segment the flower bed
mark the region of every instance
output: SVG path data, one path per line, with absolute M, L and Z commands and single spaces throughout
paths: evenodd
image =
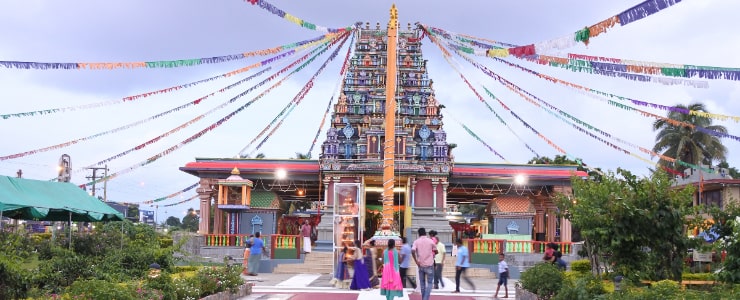
M 201 298 L 201 300 L 231 300 L 240 298 L 251 294 L 253 283 L 247 283 L 238 287 L 237 291 L 233 293 L 228 291 L 221 292 Z

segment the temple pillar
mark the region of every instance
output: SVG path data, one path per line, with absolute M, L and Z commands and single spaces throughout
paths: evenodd
M 547 232 L 546 230 L 547 241 L 550 242 L 555 241 L 556 234 L 557 224 L 558 219 L 556 214 L 552 211 L 548 210 L 546 214 L 547 224 Z
M 442 183 L 442 191 L 443 189 L 442 198 L 442 204 L 441 209 L 442 207 L 443 212 L 446 212 L 447 206 L 447 198 L 449 183 L 446 179 Z
M 572 226 L 571 222 L 567 219 L 565 218 L 561 218 L 560 223 L 561 221 L 561 225 L 560 232 L 561 242 L 571 242 L 572 240 Z
M 338 177 L 325 176 L 322 181 L 324 188 L 325 205 L 321 209 L 322 215 L 319 223 L 316 228 L 317 232 L 317 239 L 313 251 L 330 252 L 334 250 L 334 216 L 333 212 L 334 196 L 333 190 L 334 184 L 340 182 L 340 178 Z
M 210 233 L 210 214 L 212 195 L 212 190 L 210 182 L 208 179 L 200 179 L 200 187 L 196 189 L 197 194 L 198 193 L 200 201 L 200 218 L 198 233 L 202 235 L 206 235 Z
M 427 231 L 434 230 L 438 231 L 438 237 L 446 246 L 450 247 L 453 242 L 452 237 L 453 230 L 446 218 L 446 213 L 442 210 L 437 208 L 437 188 L 440 182 L 447 178 L 432 177 L 422 178 L 417 178 L 416 182 L 420 181 L 424 179 L 433 181 L 430 185 L 423 186 L 416 186 L 416 191 L 412 193 L 412 197 L 423 195 L 428 198 L 424 201 L 419 201 L 415 203 L 412 212 L 412 222 L 406 236 L 410 243 L 414 241 L 417 237 L 418 228 L 424 227 Z M 428 191 L 431 187 L 431 193 Z
M 541 210 L 537 210 L 536 213 L 534 222 L 535 232 L 535 237 L 533 238 L 537 239 L 537 236 L 545 233 L 545 211 Z M 546 237 L 541 240 L 544 241 L 546 240 Z
M 438 180 L 436 179 L 432 179 L 432 190 L 433 204 L 433 208 L 434 212 L 437 212 L 438 202 L 437 204 L 438 184 Z

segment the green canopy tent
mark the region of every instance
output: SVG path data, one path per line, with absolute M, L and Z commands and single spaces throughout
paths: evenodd
M 5 217 L 17 219 L 48 221 L 65 221 L 86 222 L 109 221 L 121 221 L 125 219 L 123 215 L 105 203 L 89 195 L 76 185 L 69 183 L 33 180 L 4 176 L 0 176 L 0 217 Z

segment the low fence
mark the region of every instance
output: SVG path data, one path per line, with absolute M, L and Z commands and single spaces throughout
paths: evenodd
M 263 236 L 265 247 L 269 248 L 269 254 L 271 259 L 299 259 L 301 252 L 303 239 L 298 235 L 276 235 Z M 245 234 L 210 234 L 208 235 L 204 235 L 205 246 L 212 247 L 246 247 L 247 242 L 249 239 L 249 235 Z
M 468 239 L 463 241 L 463 244 L 466 245 L 470 252 L 471 263 L 482 264 L 498 264 L 498 253 L 544 253 L 547 244 L 552 243 L 558 245 L 560 251 L 565 255 L 573 254 L 573 242 L 552 242 L 530 241 L 512 241 L 492 239 Z

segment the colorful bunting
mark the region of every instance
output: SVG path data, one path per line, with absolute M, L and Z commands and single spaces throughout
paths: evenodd
M 262 0 L 245 0 L 245 2 L 248 2 L 255 6 L 259 6 L 260 8 L 264 9 L 273 14 L 290 22 L 307 29 L 314 30 L 322 32 L 333 32 L 331 33 L 340 32 L 351 31 L 353 27 L 349 26 L 342 28 L 329 28 L 313 24 L 299 18 L 282 10 L 270 3 L 266 1 Z
M 306 152 L 310 159 L 312 156 L 312 152 L 316 144 L 321 133 L 327 117 L 332 107 L 334 99 L 334 95 L 333 94 L 328 103 L 315 136 L 308 151 Z M 349 50 L 354 48 L 354 42 L 355 36 L 353 35 L 348 47 L 348 51 L 345 56 L 345 58 L 340 69 L 339 75 L 339 79 L 334 90 L 336 91 L 341 89 L 344 78 L 349 66 L 349 62 L 351 51 Z
M 536 43 L 534 53 L 530 46 L 520 46 L 505 44 L 514 47 L 504 48 L 471 40 L 472 36 L 466 35 L 452 34 L 446 30 L 432 27 L 425 27 L 433 34 L 437 34 L 452 42 L 456 40 L 477 47 L 486 49 L 483 53 L 464 46 L 458 46 L 459 51 L 480 56 L 497 57 L 506 57 L 510 55 L 544 65 L 564 68 L 577 72 L 585 72 L 614 77 L 619 77 L 636 81 L 660 83 L 666 85 L 684 85 L 699 88 L 707 88 L 709 84 L 705 81 L 699 81 L 680 79 L 675 77 L 687 78 L 720 79 L 736 81 L 740 81 L 740 68 L 735 68 L 662 63 L 593 56 L 569 53 L 567 58 L 547 55 L 542 55 L 543 52 Z M 629 73 L 637 73 L 641 74 L 666 76 L 669 78 L 640 75 Z
M 196 194 L 191 197 L 175 203 L 167 204 L 163 205 L 163 207 L 169 207 L 179 205 L 193 200 L 198 198 L 200 196 Z
M 627 102 L 631 101 L 633 103 L 638 100 L 633 100 L 628 98 L 606 93 L 573 83 L 549 76 L 501 59 L 494 59 L 511 67 L 517 68 L 525 72 L 551 82 L 560 84 L 574 89 L 590 97 L 604 101 L 613 106 L 630 111 L 633 111 L 647 117 L 651 117 L 668 122 L 674 126 L 680 126 L 698 130 L 720 138 L 728 138 L 736 141 L 740 141 L 740 137 L 728 134 L 729 133 L 715 131 L 688 123 L 675 120 L 661 116 L 623 104 L 610 100 L 606 99 L 605 94 L 618 100 Z M 718 116 L 714 114 L 684 109 L 676 107 L 671 107 L 643 102 L 644 103 L 657 108 L 659 107 L 665 110 L 678 112 L 684 114 L 696 115 L 709 118 Z M 723 116 L 725 120 L 732 117 L 736 122 L 740 122 L 740 116 Z
M 129 101 L 134 101 L 152 96 L 171 92 L 195 86 L 202 83 L 213 81 L 217 79 L 230 77 L 250 70 L 257 67 L 264 66 L 291 55 L 295 54 L 297 51 L 312 47 L 319 44 L 328 42 L 332 38 L 336 38 L 336 35 L 330 36 L 325 36 L 318 40 L 313 39 L 294 43 L 290 44 L 284 47 L 293 47 L 293 45 L 300 45 L 278 55 L 260 62 L 219 75 L 212 77 L 180 85 L 154 91 L 147 92 L 136 95 L 128 96 L 121 99 L 105 101 L 96 103 L 65 107 L 61 108 L 47 109 L 20 113 L 0 114 L 0 118 L 4 119 L 36 116 L 57 113 L 102 107 L 123 103 Z
M 139 168 L 147 165 L 177 150 L 181 149 L 181 147 L 190 143 L 201 137 L 211 131 L 222 125 L 234 116 L 250 106 L 250 105 L 263 97 L 274 89 L 280 86 L 285 81 L 290 78 L 296 73 L 315 60 L 316 57 L 322 54 L 330 48 L 324 46 L 323 49 L 307 60 L 297 68 L 288 74 L 283 78 L 265 90 L 248 102 L 230 113 L 216 122 L 177 144 L 153 156 L 146 160 L 122 170 L 113 173 L 108 176 L 87 183 L 84 185 L 89 186 L 98 182 L 110 180 Z M 235 101 L 235 100 L 247 94 L 246 90 L 235 97 L 231 99 Z M 333 40 L 329 47 L 333 46 L 338 40 Z M 340 37 L 341 41 L 346 39 L 346 34 Z
M 37 149 L 0 157 L 0 161 L 18 158 L 43 152 L 63 148 L 69 146 L 88 140 L 132 128 L 156 119 L 174 112 L 178 112 L 191 106 L 199 104 L 217 93 L 222 93 L 250 80 L 261 75 L 272 68 L 268 67 L 259 72 L 238 81 L 217 91 L 204 96 L 190 102 L 160 113 L 145 119 L 89 136 L 50 146 Z M 170 131 L 136 147 L 90 166 L 98 165 L 121 157 L 133 151 L 142 149 L 148 145 L 155 143 L 160 139 L 178 131 L 201 119 L 206 115 L 212 113 L 214 109 L 189 121 Z M 313 53 L 319 50 L 320 46 L 301 58 L 276 73 L 279 74 L 286 71 L 290 67 L 305 59 Z M 275 58 L 282 58 L 286 56 L 285 53 L 264 61 L 258 65 L 266 65 L 275 61 Z M 82 168 L 75 171 L 76 172 L 84 171 L 86 169 Z M 219 109 L 229 103 L 228 102 L 218 107 Z M 331 42 L 328 39 L 325 43 Z M 252 87 L 250 91 L 257 87 Z M 294 53 L 292 49 L 290 54 Z
M 61 69 L 70 70 L 74 69 L 97 70 L 109 70 L 125 68 L 127 69 L 144 68 L 172 68 L 194 66 L 204 64 L 214 64 L 243 59 L 255 56 L 263 56 L 278 53 L 298 46 L 329 37 L 336 34 L 330 33 L 313 39 L 276 47 L 260 50 L 236 54 L 202 58 L 163 61 L 141 62 L 111 62 L 89 63 L 56 63 L 34 62 L 8 61 L 0 61 L 0 67 L 15 69 L 21 69 L 56 70 Z
M 598 133 L 608 138 L 612 138 L 618 142 L 638 149 L 640 151 L 658 157 L 659 159 L 696 169 L 701 169 L 711 173 L 713 170 L 674 159 L 654 152 L 650 150 L 633 144 L 613 136 L 610 134 L 574 117 L 534 95 L 530 93 L 485 67 L 472 60 L 461 51 L 456 51 L 456 53 L 475 66 L 487 75 L 495 79 L 503 85 L 519 95 L 526 100 L 534 105 L 543 109 L 554 116 L 575 128 L 577 130 L 611 147 L 616 150 L 637 158 L 648 163 L 652 166 L 658 166 L 653 162 L 643 158 L 605 140 L 582 128 L 585 127 Z M 563 117 L 572 119 L 575 123 L 569 121 Z
M 200 184 L 196 182 L 196 183 L 193 184 L 177 192 L 170 194 L 166 196 L 150 200 L 143 201 L 139 202 L 129 202 L 127 203 L 134 204 L 151 204 L 157 202 L 163 201 L 167 199 L 173 198 L 179 195 L 195 188 Z
M 454 65 L 452 59 L 447 50 L 443 49 L 443 57 L 452 68 L 458 73 L 461 78 L 476 96 L 496 117 L 499 121 L 507 127 L 512 134 L 518 138 L 520 142 L 522 142 L 527 149 L 535 155 L 535 157 L 541 156 L 531 147 L 509 126 L 477 91 L 459 69 L 455 63 Z M 502 103 L 505 109 L 510 111 L 510 109 Z M 511 112 L 512 114 L 517 115 L 515 113 Z M 495 97 L 492 98 L 496 99 Z
M 283 108 L 273 120 L 246 146 L 244 148 L 240 153 L 242 153 L 257 139 L 264 134 L 267 129 L 272 128 L 271 130 L 247 156 L 251 156 L 262 147 L 265 143 L 283 123 L 284 121 L 290 114 L 302 101 L 314 85 L 314 81 L 330 62 L 334 60 L 343 46 L 347 39 L 344 40 L 324 63 L 319 68 L 293 99 L 289 102 L 287 106 Z M 352 47 L 348 47 L 347 58 L 351 52 Z M 279 117 L 280 121 L 273 128 L 273 126 Z M 342 63 L 346 65 L 346 61 Z

